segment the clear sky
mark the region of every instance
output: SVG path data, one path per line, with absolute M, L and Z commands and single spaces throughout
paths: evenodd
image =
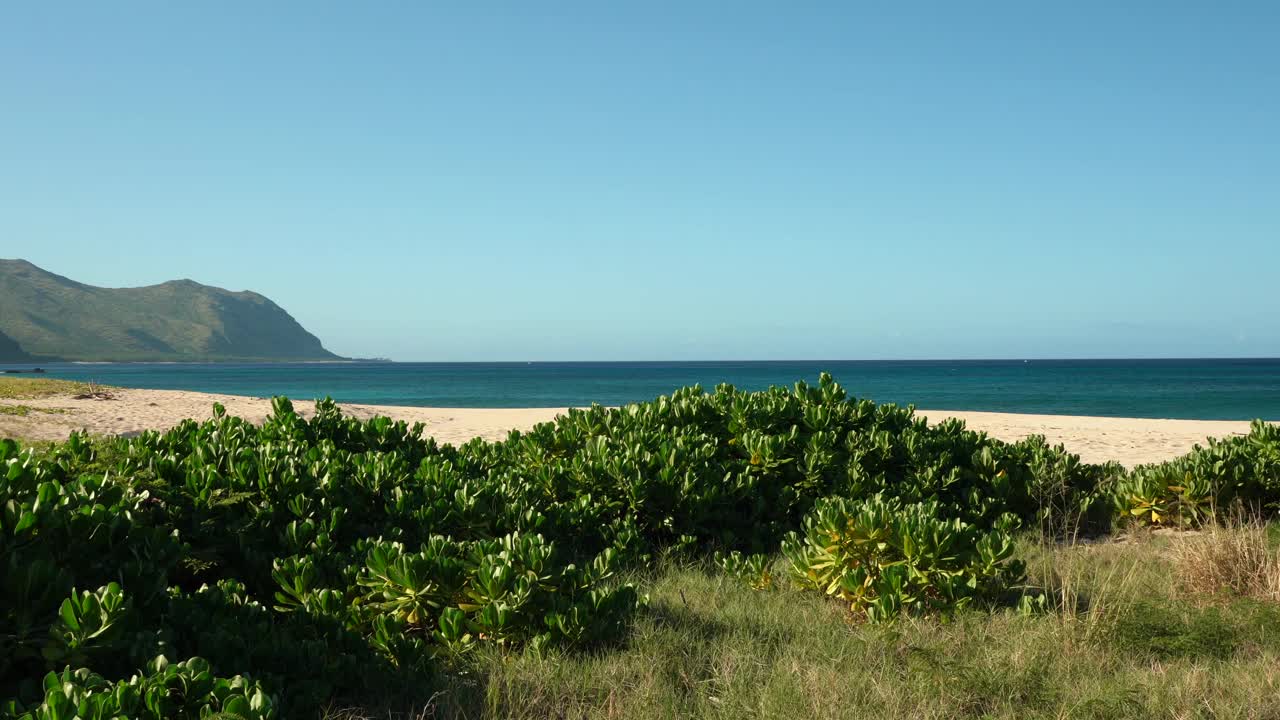
M 1280 2 L 664 2 L 360 3 L 308 2 L 17 2 L 0 5 L 0 257 L 20 257 L 77 280 L 112 287 L 184 278 L 269 295 L 340 354 L 426 360 L 1280 356 Z

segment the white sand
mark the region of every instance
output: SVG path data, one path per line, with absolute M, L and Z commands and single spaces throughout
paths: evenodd
M 259 423 L 272 413 L 271 399 L 172 390 L 112 389 L 113 400 L 79 400 L 66 397 L 14 400 L 0 399 L 0 404 L 64 410 L 65 414 L 31 413 L 24 417 L 0 415 L 0 436 L 44 440 L 64 439 L 72 429 L 81 428 L 97 434 L 126 434 L 151 429 L 160 430 L 169 428 L 188 418 L 203 420 L 211 417 L 213 403 L 221 403 L 229 413 Z M 411 423 L 422 422 L 437 441 L 457 444 L 478 437 L 503 439 L 511 428 L 526 429 L 539 422 L 552 419 L 564 409 L 505 409 L 429 408 L 341 404 L 344 414 L 366 418 L 381 414 Z M 307 418 L 314 414 L 314 402 L 294 401 L 295 410 Z
M 951 417 L 963 420 L 969 428 L 982 431 L 1002 440 L 1015 441 L 1034 434 L 1043 435 L 1052 444 L 1061 444 L 1087 462 L 1117 461 L 1129 467 L 1145 463 L 1160 462 L 1185 454 L 1198 444 L 1204 445 L 1208 438 L 1248 434 L 1250 422 L 1244 421 L 1220 421 L 1021 414 L 963 411 L 940 411 L 916 410 L 932 422 Z
M 963 420 L 971 428 L 1004 440 L 1018 440 L 1030 434 L 1042 434 L 1053 444 L 1061 443 L 1088 462 L 1119 461 L 1127 466 L 1166 460 L 1182 454 L 1209 438 L 1248 433 L 1248 422 L 1230 421 L 1167 420 L 919 410 L 933 422 L 952 416 Z M 78 400 L 67 397 L 20 400 L 0 400 L 0 405 L 16 405 L 65 411 L 59 415 L 34 411 L 25 417 L 0 414 L 0 437 L 15 437 L 33 440 L 64 439 L 72 429 L 81 428 L 97 434 L 126 434 L 149 429 L 164 430 L 187 418 L 204 419 L 210 417 L 213 402 L 224 404 L 228 413 L 259 422 L 272 412 L 269 399 L 168 390 L 116 389 L 112 400 Z M 343 405 L 343 412 L 363 418 L 379 415 L 425 424 L 427 433 L 441 442 L 457 444 L 478 437 L 501 439 L 513 428 L 525 429 L 563 413 L 563 408 L 487 409 Z M 313 403 L 297 401 L 294 408 L 306 417 L 313 413 Z

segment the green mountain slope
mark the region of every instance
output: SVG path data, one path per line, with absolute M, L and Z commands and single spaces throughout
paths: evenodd
M 341 358 L 324 349 L 319 339 L 304 329 L 289 314 L 266 297 L 252 292 L 233 292 L 182 279 L 148 287 L 112 289 L 89 286 L 49 272 L 23 260 L 0 260 L 0 359 L 23 360 L 27 357 L 84 361 L 336 360 Z M 16 347 L 6 347 L 5 339 L 16 342 Z
M 32 359 L 28 354 L 23 351 L 16 341 L 0 332 L 0 362 L 24 362 Z

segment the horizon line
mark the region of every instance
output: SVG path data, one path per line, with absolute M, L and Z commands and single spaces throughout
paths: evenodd
M 527 360 L 398 360 L 379 358 L 364 358 L 329 360 L 232 360 L 218 361 L 194 359 L 190 360 L 123 360 L 85 361 L 45 360 L 45 365 L 96 364 L 200 364 L 204 365 L 313 364 L 319 365 L 380 364 L 505 364 L 516 365 L 539 364 L 661 364 L 766 363 L 865 363 L 888 362 L 892 363 L 985 362 L 1098 362 L 1121 361 L 1280 361 L 1278 356 L 1174 356 L 1016 357 L 955 358 L 798 358 L 776 359 L 726 358 L 712 359 L 633 359 L 586 360 L 580 359 Z M 30 363 L 13 363 L 24 366 Z

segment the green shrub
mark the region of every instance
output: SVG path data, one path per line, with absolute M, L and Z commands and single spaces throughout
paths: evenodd
M 43 683 L 44 696 L 40 705 L 19 716 L 20 720 L 93 720 L 124 717 L 151 720 L 163 720 L 188 718 L 231 717 L 247 720 L 268 720 L 276 716 L 272 700 L 259 685 L 239 676 L 228 679 L 215 677 L 206 661 L 196 657 L 173 665 L 160 655 L 149 663 L 146 674 L 133 676 L 127 681 L 110 682 L 86 669 L 47 674 Z
M 673 549 L 692 557 L 717 551 L 735 574 L 765 582 L 764 557 L 797 529 L 816 534 L 840 512 L 859 519 L 867 508 L 881 508 L 867 532 L 887 531 L 895 545 L 874 560 L 903 563 L 875 570 L 866 612 L 947 611 L 1008 586 L 1018 575 L 1004 545 L 1012 519 L 1057 534 L 1066 524 L 1094 524 L 1112 468 L 1090 465 L 1037 437 L 1009 445 L 951 421 L 930 427 L 910 409 L 852 399 L 826 374 L 818 384 L 745 393 L 725 384 L 709 393 L 693 386 L 639 405 L 578 410 L 500 441 L 440 447 L 417 427 L 383 418 L 357 421 L 323 400 L 312 419 L 301 418 L 284 398 L 260 427 L 215 408 L 214 418 L 128 439 L 90 440 L 79 435 L 39 453 L 0 441 L 0 697 L 15 698 L 11 713 L 46 702 L 41 678 L 67 671 L 117 687 L 158 655 L 204 658 L 217 677 L 252 676 L 285 715 L 304 714 L 357 693 L 431 692 L 433 675 L 473 648 L 576 648 L 616 641 L 643 600 L 618 574 Z M 855 582 L 857 570 L 844 567 L 841 583 Z
M 1013 559 L 1012 517 L 997 523 L 997 528 L 987 531 L 957 519 L 943 519 L 937 502 L 908 504 L 876 496 L 860 502 L 837 497 L 822 501 L 805 520 L 803 536 L 794 533 L 783 542 L 782 551 L 790 563 L 793 578 L 800 587 L 824 592 L 849 604 L 850 610 L 874 622 L 892 619 L 900 613 L 948 615 L 978 599 L 1000 597 L 1026 577 L 1022 563 Z
M 735 550 L 727 554 L 716 552 L 713 556 L 713 561 L 727 575 L 756 590 L 772 589 L 775 585 L 768 557 L 762 554 L 743 555 L 740 551 Z
M 1198 525 L 1211 518 L 1240 514 L 1271 516 L 1280 508 L 1280 426 L 1254 420 L 1249 435 L 1223 439 L 1211 439 L 1207 446 L 1197 446 L 1189 454 L 1165 463 L 1139 467 L 1116 483 L 1111 492 L 1116 511 L 1120 516 L 1143 524 L 1182 526 Z

